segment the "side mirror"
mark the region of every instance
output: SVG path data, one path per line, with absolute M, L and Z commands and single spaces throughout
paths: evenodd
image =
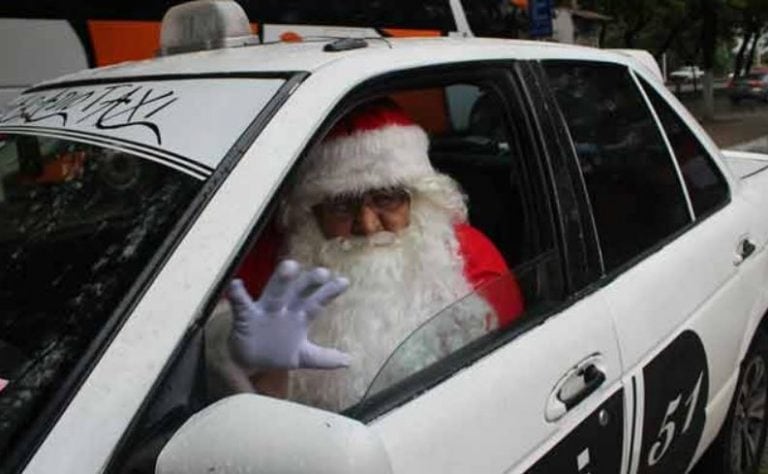
M 156 474 L 199 473 L 297 473 L 302 472 L 348 474 L 356 473 L 391 474 L 389 459 L 379 438 L 364 424 L 340 415 L 286 401 L 253 394 L 240 394 L 220 400 L 191 417 L 173 436 L 158 456 Z

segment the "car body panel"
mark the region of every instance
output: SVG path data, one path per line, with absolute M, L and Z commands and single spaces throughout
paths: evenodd
M 642 371 L 630 367 L 646 367 L 654 358 L 639 356 L 644 349 L 668 347 L 669 340 L 648 345 L 653 333 L 658 337 L 692 331 L 703 343 L 709 376 L 705 423 L 695 454 L 688 448 L 689 464 L 693 463 L 716 436 L 728 409 L 738 374 L 733 367 L 738 367 L 747 350 L 757 326 L 765 314 L 765 292 L 761 290 L 766 282 L 765 269 L 768 265 L 764 251 L 768 237 L 768 229 L 759 214 L 765 204 L 755 200 L 756 194 L 766 199 L 765 184 L 755 182 L 768 180 L 764 172 L 766 155 L 737 153 L 718 150 L 698 123 L 665 88 L 654 87 L 660 94 L 669 96 L 667 102 L 677 111 L 707 150 L 730 185 L 731 201 L 709 216 L 697 216 L 696 221 L 680 235 L 664 245 L 663 249 L 635 266 L 631 271 L 638 292 L 633 298 L 626 281 L 615 287 L 615 297 L 606 296 L 614 311 L 627 370 L 641 378 Z M 741 245 L 745 239 L 756 246 L 755 252 L 744 261 L 739 256 Z M 640 394 L 656 396 L 660 388 L 647 389 L 645 380 Z M 638 452 L 635 461 L 639 472 L 646 472 L 639 464 L 644 453 Z M 662 273 L 676 285 L 655 281 Z M 652 262 L 659 255 L 679 261 Z M 634 342 L 644 339 L 643 348 Z M 648 272 L 643 282 L 643 268 Z M 745 176 L 755 181 L 744 182 Z M 621 282 L 625 275 L 616 278 Z M 667 330 L 659 330 L 667 324 Z
M 50 87 L 58 83 L 69 82 L 103 81 L 118 78 L 176 75 L 272 73 L 283 73 L 295 71 L 317 72 L 324 67 L 338 67 L 345 70 L 359 70 L 359 74 L 371 77 L 384 72 L 448 62 L 521 59 L 576 58 L 588 60 L 616 62 L 623 64 L 638 64 L 633 57 L 613 52 L 570 45 L 519 40 L 504 40 L 485 38 L 417 38 L 367 39 L 367 47 L 338 52 L 324 52 L 323 47 L 327 41 L 246 46 L 222 50 L 206 51 L 126 63 L 83 71 L 40 83 L 35 87 Z
M 746 152 L 738 150 L 723 150 L 723 155 L 725 163 L 730 170 L 741 180 L 747 179 L 768 167 L 768 156 L 757 153 Z
M 719 212 L 717 220 L 711 218 L 697 225 L 653 255 L 638 264 L 606 287 L 606 295 L 616 320 L 626 370 L 640 377 L 659 352 L 665 348 L 682 332 L 691 331 L 701 340 L 705 350 L 701 364 L 708 370 L 707 375 L 709 391 L 706 395 L 708 429 L 715 431 L 725 413 L 726 405 L 712 405 L 711 400 L 730 399 L 734 370 L 743 356 L 741 335 L 747 331 L 750 312 L 757 299 L 757 294 L 751 287 L 751 272 L 736 268 L 733 262 L 741 233 L 736 229 L 751 216 L 747 209 L 736 209 L 734 202 Z M 643 390 L 639 391 L 639 403 L 645 403 L 648 396 L 657 396 L 661 387 L 669 385 L 671 380 L 644 380 Z M 677 283 L 670 285 L 668 280 L 658 278 L 663 267 L 663 274 Z M 694 452 L 690 449 L 683 455 L 688 456 L 686 463 L 691 462 Z M 679 389 L 687 394 L 694 388 L 690 385 Z M 684 360 L 685 365 L 697 359 L 692 356 Z M 647 463 L 648 452 L 638 453 Z M 701 294 L 711 294 L 705 302 L 701 300 Z M 641 419 L 648 422 L 649 413 L 645 412 Z M 749 264 L 766 265 L 758 260 Z M 731 227 L 720 226 L 727 221 Z M 762 260 L 765 255 L 753 255 Z M 647 354 L 649 348 L 657 354 Z
M 370 425 L 379 435 L 388 451 L 395 472 L 523 472 L 546 455 L 591 413 L 621 388 L 619 352 L 609 313 L 601 295 L 596 294 L 582 300 L 527 332 L 525 337 L 515 339 L 414 400 L 373 421 Z M 547 422 L 544 416 L 548 398 L 567 369 L 594 353 L 601 354 L 601 368 L 605 371 L 606 381 L 594 394 L 557 421 Z M 418 440 L 435 440 L 428 456 L 424 455 L 423 445 Z M 590 446 L 587 440 L 582 440 L 584 449 L 592 448 L 593 457 L 601 457 L 599 446 Z M 560 341 L 555 347 L 547 343 L 553 340 Z
M 0 115 L 0 129 L 8 133 L 57 136 L 62 135 L 72 136 L 85 143 L 104 144 L 113 149 L 123 150 L 151 160 L 159 160 L 173 168 L 199 178 L 207 177 L 217 166 L 245 128 L 284 83 L 285 79 L 252 79 L 223 78 L 219 79 L 142 81 L 138 83 L 119 83 L 52 89 L 25 94 L 12 102 L 5 114 Z M 189 138 L 189 130 L 205 130 L 210 133 Z M 243 101 L 241 97 L 251 97 L 251 101 Z M 215 101 L 211 95 L 213 90 L 216 94 Z

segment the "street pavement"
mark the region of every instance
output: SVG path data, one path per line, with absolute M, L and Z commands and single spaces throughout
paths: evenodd
M 735 106 L 724 94 L 715 94 L 715 118 L 708 120 L 703 120 L 703 101 L 699 95 L 692 95 L 686 94 L 680 97 L 681 101 L 700 122 L 717 144 L 722 148 L 731 148 L 768 153 L 768 104 L 755 101 L 744 101 Z

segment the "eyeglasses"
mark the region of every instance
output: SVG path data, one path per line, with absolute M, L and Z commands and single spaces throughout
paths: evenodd
M 405 188 L 384 188 L 369 191 L 359 195 L 338 195 L 327 199 L 318 204 L 315 208 L 325 215 L 337 219 L 352 219 L 359 214 L 361 208 L 365 206 L 377 213 L 382 213 L 395 211 L 410 200 L 410 194 Z

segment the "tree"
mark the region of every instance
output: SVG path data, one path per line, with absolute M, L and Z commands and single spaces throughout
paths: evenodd
M 705 116 L 709 118 L 714 115 L 713 71 L 718 44 L 725 37 L 729 37 L 733 30 L 722 23 L 731 16 L 725 11 L 728 7 L 725 0 L 593 0 L 583 3 L 614 18 L 610 26 L 612 32 L 606 34 L 606 45 L 647 49 L 659 60 L 664 53 L 669 52 L 676 62 L 686 64 L 700 63 L 705 72 L 704 83 Z M 768 0 L 731 0 L 738 2 L 754 2 L 768 2 Z
M 742 38 L 741 44 L 734 60 L 734 77 L 738 77 L 747 73 L 753 62 L 758 40 L 768 24 L 768 0 L 728 0 L 728 7 L 737 13 L 737 17 L 734 21 L 733 32 L 741 36 Z M 748 50 L 749 52 L 748 56 L 744 57 Z
M 703 83 L 704 117 L 711 120 L 714 116 L 714 104 L 713 71 L 714 62 L 718 37 L 718 13 L 725 5 L 719 0 L 701 0 L 702 24 L 701 36 L 702 52 L 702 68 L 704 71 Z
M 609 47 L 642 48 L 649 51 L 658 58 L 673 46 L 678 38 L 687 31 L 697 27 L 699 14 L 695 8 L 698 2 L 688 2 L 684 0 L 581 0 L 579 5 L 607 15 L 613 18 L 601 35 L 601 45 Z

